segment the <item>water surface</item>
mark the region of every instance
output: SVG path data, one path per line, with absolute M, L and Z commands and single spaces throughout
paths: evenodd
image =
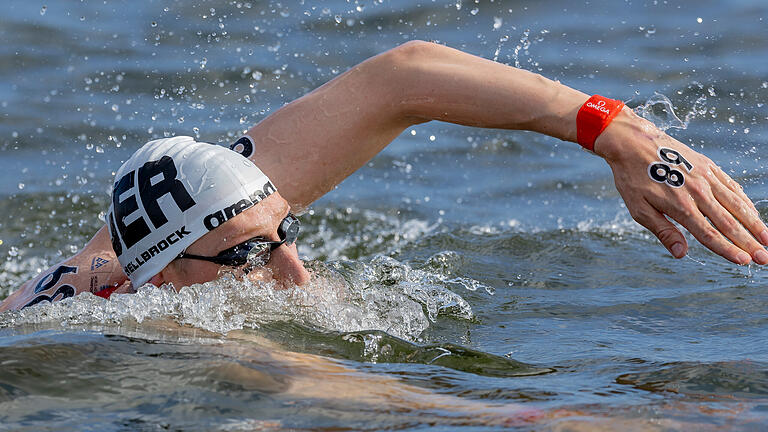
M 300 252 L 321 277 L 306 290 L 285 293 L 224 280 L 176 293 L 151 288 L 107 302 L 89 295 L 0 316 L 0 430 L 110 430 L 399 429 L 487 430 L 511 426 L 523 429 L 762 429 L 768 408 L 768 299 L 764 269 L 731 265 L 691 240 L 690 258 L 675 260 L 628 215 L 605 163 L 572 144 L 526 132 L 483 130 L 432 123 L 409 129 L 374 160 L 317 203 L 304 217 Z M 504 1 L 144 2 L 26 2 L 8 1 L 0 25 L 0 210 L 0 298 L 56 261 L 77 251 L 100 226 L 114 172 L 135 149 L 152 138 L 182 134 L 225 145 L 264 116 L 368 57 L 411 39 L 432 40 L 545 75 L 582 90 L 622 99 L 635 108 L 661 93 L 688 127 L 668 129 L 672 135 L 715 160 L 757 200 L 768 198 L 762 148 L 768 114 L 768 5 L 757 0 L 685 2 L 681 1 Z

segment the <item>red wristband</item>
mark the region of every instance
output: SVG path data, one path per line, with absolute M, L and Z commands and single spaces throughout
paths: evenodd
M 622 101 L 610 99 L 598 95 L 594 95 L 587 100 L 582 106 L 578 112 L 577 117 L 577 140 L 579 144 L 589 151 L 593 151 L 595 142 L 597 138 L 611 122 L 616 115 L 620 112 L 624 105 Z
M 94 293 L 94 295 L 107 299 L 109 299 L 112 294 L 116 291 L 118 287 L 117 286 L 113 286 L 113 287 L 106 288 L 101 290 Z

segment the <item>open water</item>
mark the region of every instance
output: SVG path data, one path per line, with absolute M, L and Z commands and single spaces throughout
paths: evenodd
M 690 258 L 675 260 L 626 213 L 606 163 L 577 149 L 577 145 L 526 132 L 480 130 L 431 122 L 408 130 L 375 159 L 304 214 L 300 251 L 320 277 L 307 289 L 284 292 L 224 279 L 176 293 L 151 287 L 107 301 L 88 295 L 0 315 L 0 430 L 490 430 L 508 427 L 539 430 L 761 430 L 768 424 L 768 281 L 764 268 L 733 266 L 691 240 Z M 114 170 L 148 139 L 182 133 L 224 145 L 266 115 L 366 58 L 410 39 L 432 40 L 545 75 L 585 91 L 627 100 L 680 140 L 707 154 L 742 184 L 755 201 L 768 198 L 764 165 L 768 86 L 768 3 L 762 0 L 490 1 L 106 1 L 52 2 L 5 0 L 0 30 L 0 299 L 52 263 L 77 251 L 100 226 Z M 668 100 L 681 121 L 676 123 L 664 105 Z

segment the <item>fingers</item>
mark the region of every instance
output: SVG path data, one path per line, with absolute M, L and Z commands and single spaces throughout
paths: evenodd
M 768 264 L 768 254 L 763 247 L 768 241 L 768 230 L 760 218 L 753 204 L 743 191 L 742 187 L 719 168 L 710 162 L 706 167 L 706 173 L 703 180 L 687 184 L 685 189 L 691 194 L 692 201 L 682 203 L 677 199 L 665 200 L 658 209 L 667 214 L 680 223 L 704 245 L 716 253 L 737 264 L 746 265 L 753 260 L 759 264 Z M 677 201 L 678 204 L 668 205 Z
M 717 201 L 735 217 L 754 237 L 764 245 L 768 245 L 768 231 L 756 211 L 752 211 L 753 206 L 750 200 L 746 202 L 737 194 L 730 189 L 720 184 L 712 184 L 712 190 L 713 194 Z
M 633 218 L 639 223 L 653 233 L 671 254 L 676 258 L 681 258 L 685 256 L 687 252 L 687 243 L 682 233 L 666 217 L 647 202 L 643 202 L 642 208 L 633 213 Z
M 721 183 L 747 203 L 749 207 L 756 213 L 758 212 L 754 204 L 743 191 L 743 187 L 722 170 L 719 166 L 712 164 L 710 170 Z M 763 226 L 763 230 L 767 227 Z M 768 243 L 764 244 L 768 245 Z
M 734 263 L 738 264 L 745 265 L 751 262 L 751 256 L 743 250 L 726 240 L 717 229 L 710 224 L 698 208 L 692 205 L 691 208 L 686 210 L 675 209 L 668 214 L 681 224 L 702 244 L 717 254 Z M 707 211 L 713 211 L 710 207 Z
M 716 201 L 714 197 L 711 199 L 703 200 L 699 207 L 721 234 L 725 235 L 738 249 L 748 252 L 757 264 L 768 264 L 768 254 L 763 248 L 750 234 L 734 216 L 737 212 L 730 208 L 724 203 Z M 740 205 L 731 201 L 731 205 L 739 206 Z M 742 261 L 744 257 L 740 257 L 739 260 Z

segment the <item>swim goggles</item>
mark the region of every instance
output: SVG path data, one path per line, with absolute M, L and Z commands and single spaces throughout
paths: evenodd
M 215 256 L 210 257 L 190 254 L 183 252 L 178 255 L 176 259 L 184 258 L 201 260 L 215 263 L 221 265 L 236 267 L 249 264 L 249 270 L 255 267 L 267 265 L 271 257 L 271 251 L 284 244 L 289 245 L 294 243 L 297 239 L 300 228 L 300 222 L 293 214 L 289 213 L 281 222 L 278 228 L 277 233 L 281 241 L 266 241 L 261 237 L 255 237 L 220 252 Z

